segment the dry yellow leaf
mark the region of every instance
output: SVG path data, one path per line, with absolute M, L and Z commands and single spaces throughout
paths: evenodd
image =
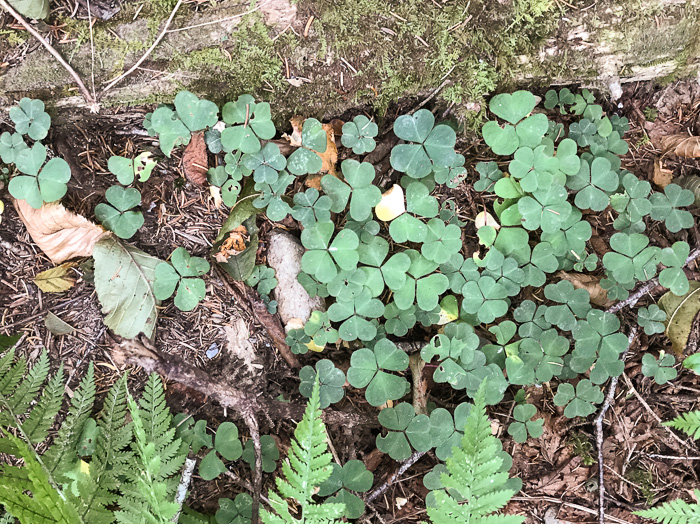
M 390 189 L 383 194 L 381 199 L 375 208 L 375 213 L 378 219 L 383 221 L 388 222 L 396 218 L 406 212 L 406 207 L 405 203 L 404 192 L 401 186 L 395 183 Z
M 682 134 L 664 136 L 661 141 L 662 151 L 662 156 L 668 153 L 672 153 L 678 156 L 689 158 L 696 158 L 700 157 L 700 137 L 696 136 L 689 136 Z
M 76 281 L 74 274 L 70 268 L 75 265 L 72 263 L 65 263 L 56 267 L 44 271 L 38 274 L 34 278 L 34 282 L 42 291 L 50 293 L 57 293 L 65 291 L 73 287 Z
M 40 209 L 33 209 L 25 200 L 14 200 L 14 205 L 20 218 L 24 223 L 32 239 L 54 264 L 59 264 L 71 258 L 91 256 L 94 244 L 102 237 L 111 234 L 92 222 L 64 208 L 61 204 L 55 203 L 44 204 Z
M 600 278 L 590 275 L 572 272 L 558 271 L 557 276 L 571 282 L 576 289 L 586 289 L 589 293 L 591 303 L 606 308 L 614 304 L 614 301 L 607 298 L 607 291 L 600 286 Z
M 673 178 L 673 173 L 671 170 L 664 168 L 662 162 L 660 158 L 656 158 L 654 161 L 654 165 L 652 179 L 653 183 L 661 188 L 663 188 L 670 184 Z

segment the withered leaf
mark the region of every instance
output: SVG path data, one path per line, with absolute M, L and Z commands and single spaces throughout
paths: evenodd
M 24 223 L 32 239 L 54 264 L 59 264 L 71 258 L 91 256 L 94 244 L 101 238 L 111 234 L 92 222 L 66 209 L 60 203 L 45 203 L 40 209 L 34 209 L 24 200 L 14 200 L 14 205 L 20 218 Z
M 229 232 L 229 236 L 224 240 L 220 247 L 218 252 L 214 256 L 216 260 L 222 263 L 226 262 L 231 256 L 234 256 L 242 252 L 246 249 L 246 243 L 250 241 L 250 236 L 245 226 L 241 225 Z
M 682 134 L 675 134 L 663 137 L 661 141 L 662 151 L 662 155 L 666 155 L 668 153 L 672 153 L 678 156 L 689 158 L 696 158 L 700 157 L 700 137 L 696 136 L 689 136 Z
M 47 329 L 53 334 L 57 336 L 69 334 L 73 333 L 74 329 L 72 326 L 61 319 L 51 312 L 49 311 L 45 319 L 45 324 Z
M 615 302 L 607 298 L 607 291 L 602 288 L 600 284 L 600 278 L 592 275 L 571 272 L 559 271 L 556 276 L 571 282 L 576 289 L 586 289 L 589 293 L 591 303 L 606 308 L 612 306 Z
M 56 293 L 65 291 L 71 288 L 75 285 L 76 279 L 71 269 L 76 264 L 72 263 L 65 263 L 37 274 L 34 278 L 34 282 L 42 291 L 50 293 Z
M 188 180 L 194 184 L 202 186 L 206 183 L 206 176 L 208 169 L 208 163 L 207 150 L 203 132 L 193 133 L 192 137 L 183 154 L 183 170 Z
M 670 184 L 673 178 L 673 172 L 670 170 L 663 167 L 662 159 L 658 158 L 655 158 L 654 162 L 652 180 L 653 183 L 661 188 L 663 188 Z

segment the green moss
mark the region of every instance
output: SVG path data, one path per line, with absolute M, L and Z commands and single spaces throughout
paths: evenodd
M 574 433 L 567 439 L 567 443 L 572 449 L 573 453 L 581 458 L 582 463 L 586 466 L 591 466 L 597 462 L 593 456 L 594 448 L 592 443 L 588 437 L 582 432 L 579 431 Z
M 10 30 L 0 30 L 0 36 L 12 47 L 16 47 L 25 43 L 27 39 L 21 35 L 18 31 Z
M 655 487 L 652 474 L 650 471 L 639 468 L 631 468 L 624 477 L 635 484 L 648 505 L 652 505 L 654 501 L 655 492 L 654 494 Z

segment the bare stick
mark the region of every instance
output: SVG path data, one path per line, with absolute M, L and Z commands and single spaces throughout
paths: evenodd
M 61 65 L 73 78 L 76 82 L 83 96 L 86 101 L 91 112 L 96 113 L 99 111 L 99 105 L 83 82 L 79 75 L 51 44 L 30 24 L 5 0 L 0 0 L 0 5 L 8 12 L 33 36 L 48 50 Z
M 171 522 L 176 523 L 178 522 L 189 487 L 196 462 L 196 460 L 189 458 L 186 458 L 180 482 L 177 488 L 175 502 L 178 506 L 178 510 L 171 520 Z
M 379 487 L 369 494 L 366 500 L 368 502 L 372 502 L 386 491 L 393 482 L 402 475 L 426 453 L 424 452 L 416 452 L 404 461 L 398 471 L 391 476 L 383 485 Z
M 643 296 L 651 291 L 658 283 L 658 277 L 655 278 L 647 282 L 636 290 L 626 299 L 615 304 L 606 310 L 608 313 L 615 313 L 628 306 L 633 307 Z M 700 257 L 700 247 L 691 252 L 687 259 L 684 267 Z
M 599 523 L 604 524 L 605 520 L 605 511 L 604 498 L 605 494 L 604 479 L 603 440 L 603 422 L 605 414 L 610 407 L 616 391 L 619 377 L 615 375 L 612 379 L 602 407 L 598 416 L 595 421 L 596 431 L 596 439 L 598 458 L 599 496 L 599 507 L 598 509 Z M 628 346 L 625 350 L 621 358 L 623 362 L 631 345 L 635 338 L 637 333 L 637 326 L 633 326 L 628 337 Z
M 252 524 L 258 524 L 259 520 L 259 511 L 260 499 L 262 488 L 262 453 L 261 442 L 257 418 L 253 415 L 246 417 L 245 421 L 250 433 L 254 446 L 255 465 L 254 474 L 254 483 L 252 509 L 252 516 L 251 520 Z
M 266 1 L 255 7 L 245 12 L 230 16 L 225 18 L 214 20 L 180 28 L 172 29 L 168 31 L 169 33 L 187 30 L 201 27 L 209 25 L 218 24 L 236 19 L 252 13 L 260 9 L 271 2 L 273 0 L 266 0 Z
M 178 0 L 178 1 L 170 15 L 163 29 L 150 47 L 134 65 L 127 71 L 108 84 L 101 92 L 99 96 L 101 98 L 110 89 L 132 73 L 140 66 L 153 51 L 164 37 L 165 36 L 170 25 L 181 5 L 184 0 Z M 6 0 L 0 0 L 2 3 Z

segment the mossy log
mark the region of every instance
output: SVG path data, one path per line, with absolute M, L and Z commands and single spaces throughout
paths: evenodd
M 403 97 L 425 96 L 440 87 L 434 101 L 452 106 L 452 113 L 467 123 L 480 113 L 485 97 L 496 90 L 522 86 L 535 88 L 555 84 L 577 84 L 614 91 L 618 83 L 651 80 L 665 81 L 697 74 L 700 52 L 700 0 L 303 0 L 259 0 L 253 13 L 231 18 L 252 9 L 247 1 L 224 0 L 194 8 L 192 4 L 183 4 L 163 40 L 137 71 L 103 94 L 100 89 L 136 62 L 160 32 L 176 1 L 152 0 L 145 3 L 123 3 L 120 12 L 108 21 L 97 21 L 91 37 L 87 21 L 59 18 L 64 43 L 53 43 L 91 87 L 93 78 L 102 108 L 171 101 L 176 91 L 186 88 L 220 103 L 247 91 L 274 103 L 279 121 L 295 113 L 324 118 L 340 115 L 350 107 L 369 106 L 381 116 L 391 103 Z M 0 105 L 8 106 L 23 96 L 39 97 L 56 107 L 85 107 L 69 76 L 46 50 L 21 31 L 6 30 L 0 33 L 0 50 L 7 58 L 0 70 Z

